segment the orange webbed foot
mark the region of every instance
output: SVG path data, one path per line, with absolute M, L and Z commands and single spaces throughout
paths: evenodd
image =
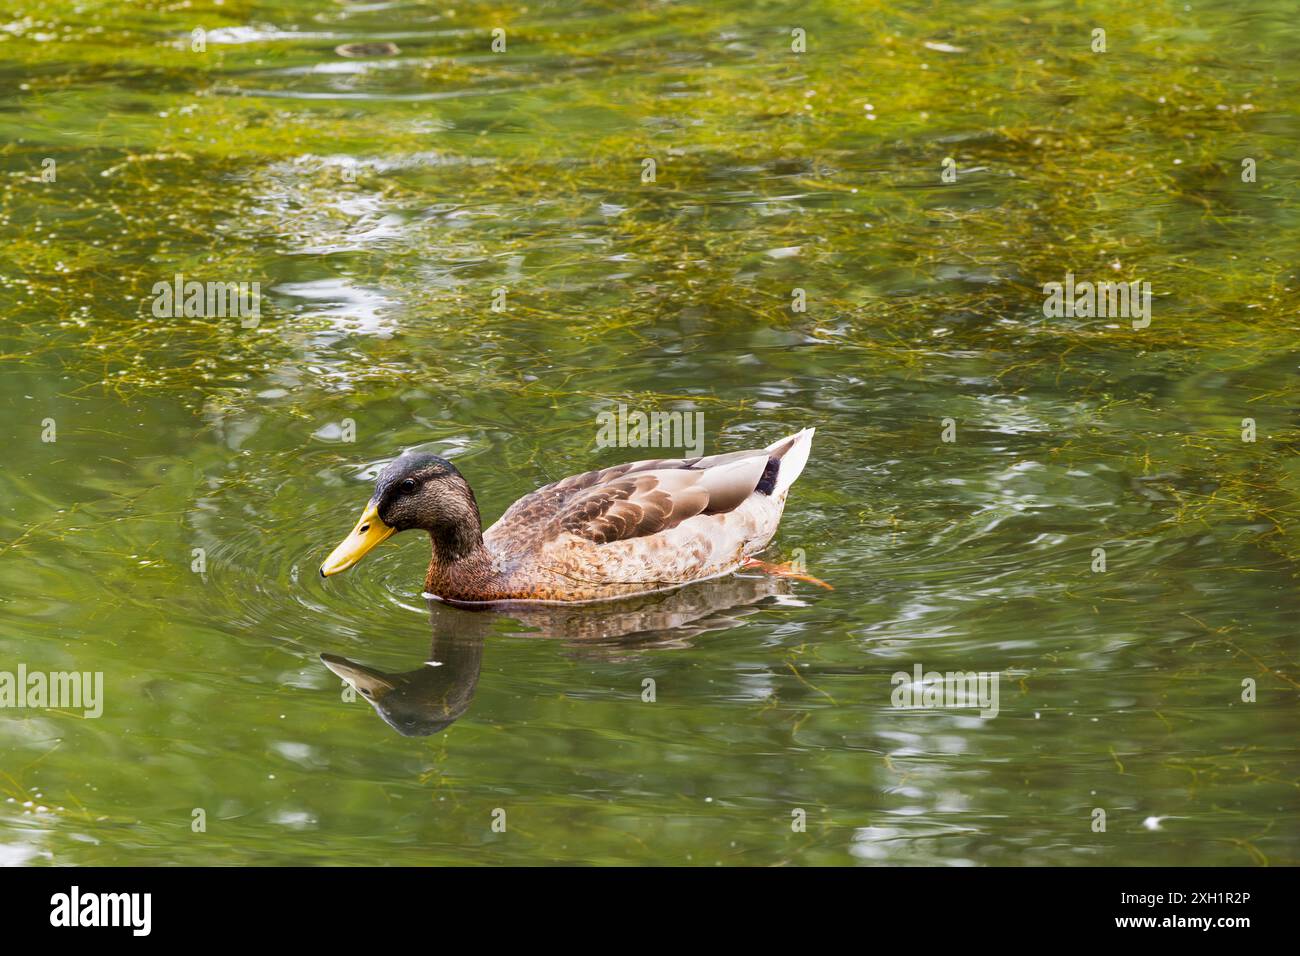
M 769 574 L 807 582 L 829 590 L 834 590 L 833 586 L 820 579 L 805 573 L 797 567 L 793 561 L 774 563 L 765 562 L 751 557 L 743 564 L 741 568 L 755 568 Z

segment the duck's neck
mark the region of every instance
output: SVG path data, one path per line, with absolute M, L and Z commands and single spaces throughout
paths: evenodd
M 479 525 L 476 521 L 473 525 L 467 523 L 430 530 L 432 555 L 424 587 L 426 592 L 451 600 L 482 600 L 484 595 L 491 592 L 493 581 L 497 575 L 492 557 L 484 543 Z

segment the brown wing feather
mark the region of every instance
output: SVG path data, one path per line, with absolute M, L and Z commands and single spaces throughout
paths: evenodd
M 578 496 L 555 517 L 555 529 L 598 543 L 647 536 L 672 527 L 704 510 L 709 504 L 709 492 L 692 480 L 696 474 L 684 471 L 652 471 L 619 478 L 599 485 Z
M 560 509 L 540 537 L 548 539 L 564 532 L 598 543 L 645 537 L 670 529 L 699 514 L 717 514 L 733 510 L 753 492 L 766 464 L 766 456 L 735 459 L 724 464 L 703 469 L 679 468 L 638 470 L 601 482 L 574 496 Z
M 690 459 L 658 459 L 633 462 L 568 477 L 517 500 L 487 532 L 495 549 L 507 554 L 535 547 L 565 532 L 598 543 L 648 536 L 671 528 L 697 514 L 717 514 L 735 509 L 754 491 L 767 463 L 767 452 L 761 449 Z

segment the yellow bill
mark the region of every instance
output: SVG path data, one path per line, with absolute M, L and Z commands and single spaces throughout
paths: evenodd
M 367 506 L 360 519 L 352 531 L 334 550 L 320 567 L 321 576 L 326 577 L 345 571 L 360 561 L 369 551 L 395 533 L 396 529 L 385 524 L 379 517 L 376 504 L 372 501 Z

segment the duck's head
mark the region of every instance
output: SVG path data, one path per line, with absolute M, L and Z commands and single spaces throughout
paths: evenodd
M 321 577 L 327 577 L 352 567 L 377 545 L 398 531 L 420 529 L 430 533 L 438 556 L 443 560 L 456 560 L 473 550 L 482 540 L 479 514 L 473 493 L 465 479 L 449 461 L 432 454 L 406 453 L 387 465 L 378 476 L 374 493 L 353 530 L 334 550 L 320 567 Z

